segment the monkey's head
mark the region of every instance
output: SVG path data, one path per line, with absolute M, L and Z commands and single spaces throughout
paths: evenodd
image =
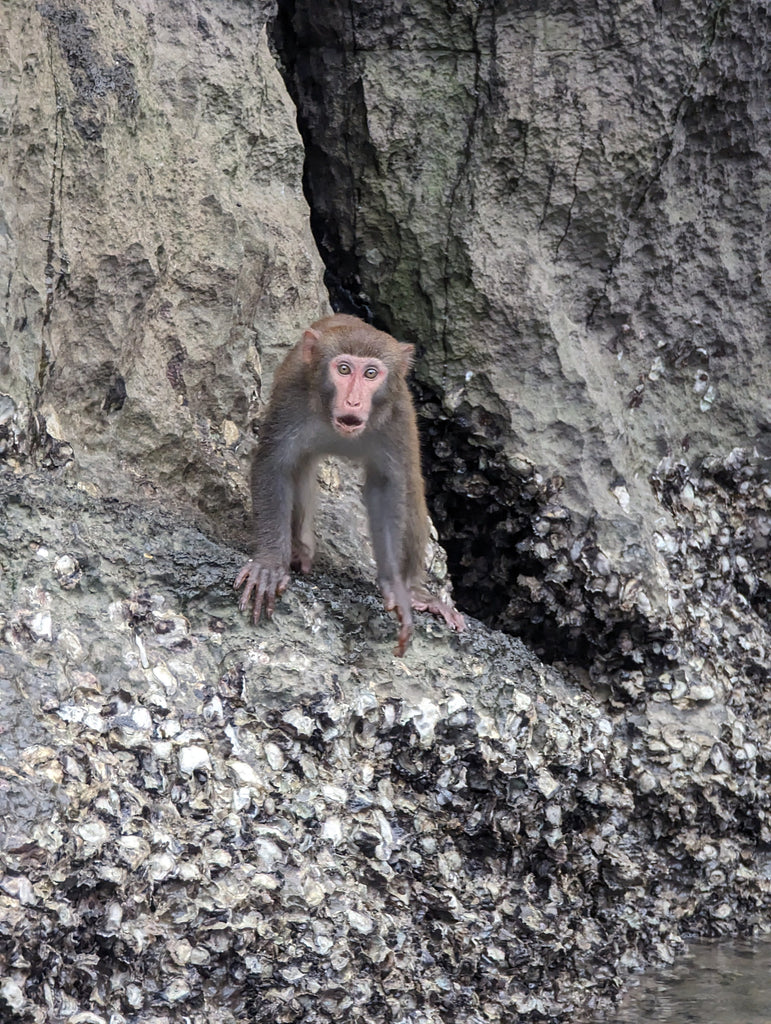
M 406 393 L 406 375 L 412 362 L 413 346 L 397 342 L 394 338 L 371 327 L 355 317 L 338 314 L 318 321 L 305 331 L 301 343 L 303 360 L 316 378 L 324 409 L 329 416 L 332 427 L 341 436 L 351 438 L 358 437 L 370 427 L 376 427 L 391 414 L 394 402 Z

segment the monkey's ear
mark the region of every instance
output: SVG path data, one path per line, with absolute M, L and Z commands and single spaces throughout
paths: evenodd
M 413 363 L 415 346 L 411 344 L 403 343 L 399 343 L 399 347 L 401 359 L 401 366 L 402 372 L 406 375 L 409 371 Z
M 302 358 L 304 363 L 311 364 L 316 358 L 318 354 L 318 347 L 322 335 L 312 328 L 308 328 L 303 332 L 302 343 Z

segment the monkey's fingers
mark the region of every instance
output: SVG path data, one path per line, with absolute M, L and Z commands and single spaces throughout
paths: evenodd
M 276 596 L 280 596 L 289 584 L 290 576 L 284 568 L 266 567 L 253 559 L 243 567 L 236 578 L 234 588 L 244 586 L 238 605 L 242 611 L 247 611 L 252 603 L 252 619 L 256 625 L 259 621 L 264 607 L 268 618 L 272 617 Z
M 247 577 L 245 587 L 240 599 L 239 606 L 242 611 L 248 611 L 251 603 L 252 606 L 252 619 L 255 624 L 260 620 L 264 596 L 264 585 L 262 579 L 263 572 L 258 565 L 253 565 Z
M 260 584 L 255 587 L 254 600 L 254 604 L 252 618 L 255 625 L 260 621 L 265 595 L 264 587 Z M 266 608 L 267 617 L 270 618 L 270 611 Z
M 233 584 L 234 589 L 239 589 L 249 575 L 253 565 L 251 561 L 245 564 L 239 572 Z
M 253 566 L 249 564 L 240 572 L 233 586 L 237 588 L 245 583 L 244 589 L 239 600 L 239 607 L 241 611 L 246 611 L 251 603 L 252 594 L 257 586 L 257 577 Z
M 394 650 L 394 655 L 400 657 L 404 655 L 409 644 L 413 633 L 413 629 L 412 622 L 407 622 L 401 621 L 399 630 L 397 636 L 397 644 Z
M 260 564 L 252 560 L 245 564 L 238 574 L 233 585 L 235 590 L 246 584 L 240 599 L 240 606 L 243 611 L 249 603 L 252 592 L 258 585 L 263 570 Z
M 463 615 L 452 605 L 440 601 L 436 607 L 429 606 L 428 610 L 434 614 L 442 617 L 451 628 L 458 632 L 464 631 L 465 627 L 465 620 Z
M 445 615 L 445 618 L 449 625 L 458 632 L 464 631 L 466 625 L 464 616 L 453 607 L 451 607 L 449 615 Z
M 409 597 L 404 588 L 398 588 L 404 592 L 400 594 L 394 589 L 385 585 L 382 589 L 385 609 L 389 612 L 395 611 L 398 617 L 400 625 L 397 637 L 397 645 L 393 653 L 400 657 L 404 655 L 413 634 L 413 622 Z
M 266 569 L 261 570 L 255 596 L 255 603 L 253 619 L 256 624 L 259 620 L 261 612 L 264 604 L 266 617 L 271 620 L 274 614 L 276 597 L 280 597 L 287 588 L 290 581 L 290 576 L 284 569 Z
M 412 590 L 412 609 L 419 611 L 427 611 L 437 616 L 441 616 L 450 627 L 459 632 L 465 630 L 465 620 L 462 614 L 457 610 L 453 604 L 432 595 L 421 587 Z
M 264 594 L 266 615 L 269 619 L 273 617 L 276 597 L 280 597 L 287 588 L 290 581 L 290 575 L 280 570 L 265 570 L 261 598 Z

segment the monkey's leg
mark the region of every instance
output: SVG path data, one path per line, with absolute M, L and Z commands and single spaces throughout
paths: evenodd
M 315 552 L 315 538 L 313 523 L 318 491 L 317 472 L 317 459 L 312 459 L 299 468 L 295 475 L 292 517 L 292 542 L 291 567 L 304 573 L 310 572 Z

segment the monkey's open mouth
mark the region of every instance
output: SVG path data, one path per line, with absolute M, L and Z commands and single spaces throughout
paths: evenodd
M 335 424 L 336 428 L 342 433 L 354 433 L 360 430 L 364 425 L 364 421 L 354 415 L 349 414 L 336 417 Z

